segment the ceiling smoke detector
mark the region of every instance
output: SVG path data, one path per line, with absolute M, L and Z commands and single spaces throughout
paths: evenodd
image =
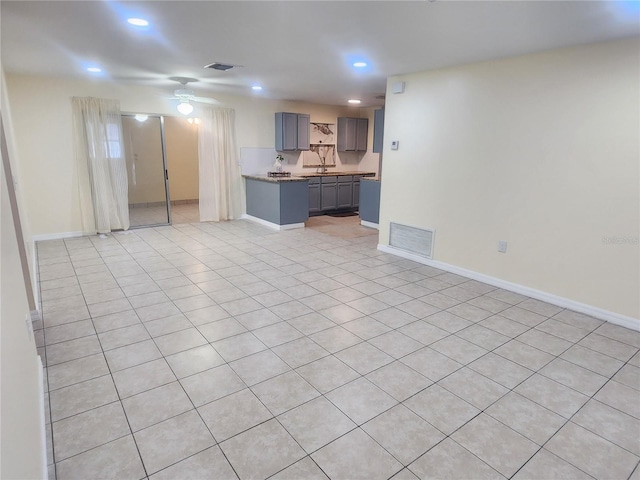
M 243 67 L 240 65 L 227 64 L 219 62 L 218 62 L 214 62 L 204 67 L 205 68 L 209 68 L 221 71 L 226 71 L 234 68 Z

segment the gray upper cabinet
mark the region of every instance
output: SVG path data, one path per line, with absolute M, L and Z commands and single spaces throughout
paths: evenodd
M 366 152 L 367 148 L 368 134 L 368 118 L 358 118 L 357 121 L 356 144 L 356 151 L 361 151 Z
M 368 124 L 368 119 L 364 118 L 358 118 L 338 117 L 337 122 L 337 151 L 367 151 Z
M 382 153 L 383 149 L 384 123 L 384 108 L 375 110 L 374 115 L 374 121 L 373 144 L 373 153 Z
M 310 150 L 310 115 L 306 114 L 297 114 L 297 150 Z
M 275 149 L 278 151 L 286 151 L 309 150 L 309 136 L 310 116 L 307 114 L 302 114 L 282 112 L 277 112 L 275 115 Z

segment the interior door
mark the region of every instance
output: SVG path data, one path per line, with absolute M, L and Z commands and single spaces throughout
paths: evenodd
M 161 116 L 123 115 L 122 121 L 128 177 L 129 210 L 131 227 L 162 225 L 171 224 L 171 217 L 163 132 L 163 120 Z

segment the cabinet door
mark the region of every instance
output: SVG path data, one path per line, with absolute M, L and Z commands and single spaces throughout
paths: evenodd
M 296 151 L 298 143 L 297 136 L 297 114 L 292 113 L 279 112 L 275 114 L 275 149 L 278 151 Z
M 321 211 L 332 210 L 336 209 L 337 205 L 337 183 L 322 183 L 321 186 Z
M 355 151 L 367 151 L 368 131 L 368 118 L 358 118 L 356 122 L 357 123 L 356 140 Z
M 337 189 L 337 208 L 351 208 L 353 203 L 353 181 L 349 181 L 344 183 L 338 183 Z
M 297 114 L 297 150 L 310 150 L 310 115 L 306 114 Z
M 353 118 L 339 117 L 338 122 L 337 151 L 355 151 L 356 145 L 357 126 L 358 126 L 357 119 Z
M 320 184 L 309 184 L 309 213 L 321 212 L 321 197 Z
M 360 180 L 358 179 L 354 179 L 353 186 L 353 199 L 352 203 L 353 207 L 357 208 L 359 207 L 360 187 Z
M 373 153 L 382 153 L 383 149 L 384 123 L 384 109 L 379 109 L 374 111 L 374 124 L 373 147 Z

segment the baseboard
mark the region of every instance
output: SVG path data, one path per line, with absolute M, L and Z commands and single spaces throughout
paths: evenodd
M 304 223 L 298 223 L 283 225 L 279 225 L 247 214 L 243 214 L 240 218 L 241 219 L 247 220 L 278 231 L 290 230 L 291 229 L 302 228 L 306 227 Z
M 379 230 L 379 224 L 363 220 L 361 220 L 360 223 L 361 225 L 366 227 L 375 229 Z
M 75 231 L 77 232 L 66 232 L 50 234 L 33 235 L 32 238 L 34 242 L 52 240 L 56 240 L 70 238 L 85 236 L 83 232 Z
M 558 306 L 600 319 L 633 330 L 640 331 L 640 320 L 566 298 L 507 281 L 453 265 L 420 256 L 386 245 L 379 244 L 377 248 L 381 251 L 460 275 L 485 283 Z
M 37 355 L 39 375 L 38 374 L 39 381 L 40 409 L 41 441 L 41 452 L 42 458 L 40 459 L 43 473 L 43 478 L 47 479 L 48 477 L 47 441 L 46 428 L 46 424 L 44 394 L 44 373 L 42 360 L 40 356 Z
M 41 309 L 40 300 L 40 294 L 39 271 L 39 267 L 36 241 L 32 238 L 32 250 L 33 264 L 32 287 L 33 289 L 35 306 L 39 310 Z

